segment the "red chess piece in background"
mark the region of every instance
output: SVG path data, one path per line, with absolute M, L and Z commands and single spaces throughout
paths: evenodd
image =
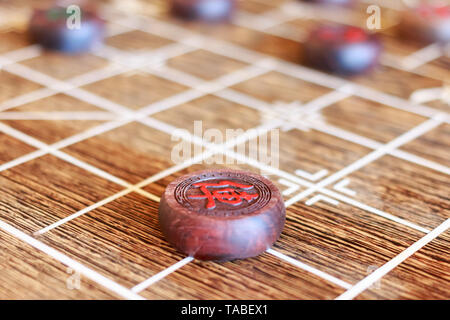
M 200 20 L 210 22 L 215 22 L 224 21 L 230 19 L 235 7 L 235 0 L 171 0 L 171 10 L 174 15 L 181 18 L 188 20 Z
M 371 34 L 360 28 L 342 25 L 323 25 L 318 27 L 310 33 L 308 40 L 305 45 L 305 56 L 307 64 L 320 69 L 330 72 L 343 75 L 354 75 L 363 73 L 368 71 L 378 64 L 379 56 L 381 52 L 381 45 L 376 35 Z
M 450 5 L 443 5 L 423 4 L 415 8 L 404 12 L 403 12 L 400 24 L 400 35 L 408 38 L 408 39 L 430 43 L 436 42 L 443 43 L 450 43 Z

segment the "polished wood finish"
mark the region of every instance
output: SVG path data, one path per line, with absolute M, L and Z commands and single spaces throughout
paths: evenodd
M 0 200 L 1 205 L 0 218 L 20 230 L 29 233 L 33 233 L 68 216 L 73 213 L 97 202 L 123 189 L 124 188 L 56 157 L 51 155 L 45 155 L 7 170 L 0 172 L 0 179 L 2 196 Z
M 5 120 L 2 122 L 15 129 L 26 133 L 32 137 L 48 144 L 52 144 L 90 129 L 104 123 L 104 121 L 88 120 L 79 120 L 75 121 L 71 120 L 23 120 Z M 104 110 L 93 105 L 62 93 L 54 95 L 32 102 L 21 105 L 17 107 L 6 110 L 6 112 L 69 112 L 75 110 L 82 112 L 104 112 Z
M 84 299 L 88 300 L 93 299 L 119 299 L 117 295 L 79 274 L 58 261 L 53 259 L 44 253 L 34 248 L 3 231 L 0 231 L 0 258 L 2 262 L 0 268 L 1 279 L 0 286 L 0 297 L 4 298 L 25 299 L 75 299 L 79 300 Z
M 357 297 L 357 299 L 443 299 L 448 300 L 450 297 L 450 278 L 447 271 L 450 266 L 450 262 L 448 258 L 448 250 L 450 243 L 450 233 L 447 231 L 429 244 L 383 278 L 377 283 Z
M 277 241 L 283 229 L 285 221 L 285 206 L 280 192 L 273 183 L 261 176 L 248 171 L 239 171 L 227 169 L 214 169 L 195 172 L 181 177 L 168 185 L 161 199 L 159 209 L 159 220 L 162 231 L 168 241 L 182 253 L 200 260 L 229 261 L 254 257 L 264 252 Z

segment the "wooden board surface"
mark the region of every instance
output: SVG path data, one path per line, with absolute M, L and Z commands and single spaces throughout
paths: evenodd
M 371 74 L 344 79 L 303 66 L 302 50 L 307 32 L 320 22 L 340 22 L 365 27 L 367 3 L 337 14 L 293 0 L 241 0 L 236 17 L 228 24 L 210 25 L 180 22 L 169 15 L 166 1 L 135 1 L 99 1 L 109 31 L 104 45 L 88 54 L 73 56 L 47 52 L 29 42 L 25 29 L 31 6 L 28 1 L 2 1 L 0 9 L 0 35 L 0 163 L 0 299 L 444 299 L 450 299 L 450 161 L 449 108 L 450 58 L 443 48 L 404 41 L 396 35 L 400 1 L 383 8 L 380 34 L 385 48 L 381 66 Z M 264 255 L 249 259 L 224 263 L 196 261 L 179 253 L 166 242 L 157 224 L 158 203 L 166 185 L 181 175 L 198 170 L 224 167 L 248 170 L 266 175 L 282 190 L 287 206 L 287 222 L 281 237 Z M 267 162 L 253 149 L 271 128 L 268 145 L 279 141 L 279 158 Z M 183 128 L 190 143 L 187 158 L 175 163 L 172 152 L 181 141 L 172 133 Z M 224 136 L 223 141 L 199 139 L 208 128 Z M 238 140 L 225 136 L 228 129 L 242 129 Z M 228 149 L 216 150 L 206 143 L 228 142 Z

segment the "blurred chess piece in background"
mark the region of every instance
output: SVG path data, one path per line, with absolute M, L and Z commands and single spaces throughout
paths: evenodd
M 410 7 L 402 13 L 400 24 L 400 36 L 414 41 L 418 41 L 426 43 L 436 43 L 446 44 L 450 42 L 450 3 L 446 1 L 429 1 L 403 0 Z

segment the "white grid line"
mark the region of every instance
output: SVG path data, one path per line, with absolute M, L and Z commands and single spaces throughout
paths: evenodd
M 345 86 L 340 88 L 343 92 L 337 91 L 333 91 L 318 98 L 302 106 L 300 111 L 304 113 L 313 113 L 351 95 L 347 92 L 351 92 L 351 88 Z M 255 98 L 246 95 L 242 93 L 238 93 L 231 89 L 216 93 L 216 95 L 254 108 L 263 111 L 270 109 L 268 104 Z M 410 227 L 419 231 L 427 233 L 428 229 L 418 226 L 410 222 L 366 205 L 349 198 L 345 198 L 345 202 L 353 204 L 362 209 L 376 214 L 388 219 Z M 419 159 L 419 163 L 431 168 L 444 172 L 449 171 L 445 167 L 424 159 L 419 158 L 402 151 L 393 150 L 391 153 L 407 160 L 414 162 Z M 382 144 L 363 137 L 353 134 L 352 139 L 346 139 L 369 147 L 373 149 L 381 148 Z M 201 80 L 192 76 L 188 77 L 181 77 L 182 80 L 178 82 L 188 86 L 191 86 Z M 228 152 L 226 154 L 249 164 L 249 159 L 246 159 L 234 153 Z M 321 188 L 318 189 L 324 193 L 329 194 L 331 191 Z M 292 200 L 288 200 L 285 205 L 289 205 L 297 201 Z M 333 193 L 334 197 L 343 199 L 341 195 Z M 260 167 L 261 169 L 270 170 L 265 167 Z M 335 136 L 341 137 L 342 135 L 338 135 L 331 133 Z M 314 129 L 317 126 L 313 124 L 311 125 Z M 255 161 L 251 164 L 255 167 Z M 306 183 L 306 186 L 310 187 L 312 186 Z M 193 80 L 193 83 L 188 82 Z
M 194 260 L 194 258 L 190 257 L 186 257 L 168 268 L 158 273 L 146 280 L 135 286 L 130 290 L 133 291 L 131 292 L 138 293 L 144 290 L 153 284 L 164 278 L 170 274 L 176 271 L 187 264 Z
M 77 121 L 86 120 L 107 121 L 118 120 L 117 115 L 109 112 L 98 112 L 94 111 L 78 112 L 51 112 L 31 111 L 29 112 L 6 112 L 0 113 L 0 120 L 70 120 Z
M 30 236 L 6 223 L 0 220 L 0 229 L 8 233 L 48 255 L 97 283 L 126 299 L 139 300 L 143 300 L 143 298 L 130 290 L 105 277 L 93 270 L 85 266 L 74 260 L 54 249 Z
M 371 149 L 377 149 L 383 144 L 381 143 L 345 130 L 333 126 L 327 123 L 326 124 L 314 122 L 310 124 L 310 127 L 318 131 L 320 131 L 339 138 L 347 141 L 352 142 Z M 396 149 L 388 152 L 388 154 L 407 161 L 416 164 L 441 172 L 445 174 L 450 175 L 450 168 L 446 166 L 440 164 L 423 158 L 402 150 Z
M 102 200 L 73 214 L 50 225 L 34 233 L 34 235 L 41 235 L 70 221 L 93 210 L 117 199 L 139 189 L 140 188 L 146 185 L 162 178 L 173 173 L 183 169 L 203 159 L 215 154 L 211 151 L 206 151 L 199 156 L 190 159 L 180 164 L 174 166 L 144 180 L 140 182 Z M 155 199 L 153 195 L 152 200 L 159 202 L 159 198 Z
M 147 17 L 140 17 L 142 20 L 150 22 L 146 24 L 141 21 L 123 19 L 117 22 L 136 29 L 156 35 L 155 30 L 162 32 L 164 36 L 172 40 L 184 43 L 185 38 L 192 39 L 196 37 L 200 39 L 195 42 L 189 42 L 190 45 L 248 63 L 253 63 L 258 60 L 262 60 L 265 62 L 257 65 L 266 68 L 271 71 L 277 71 L 306 81 L 336 89 L 345 85 L 353 88 L 356 95 L 369 100 L 389 105 L 392 107 L 411 112 L 424 116 L 429 117 L 436 115 L 439 111 L 424 105 L 416 104 L 398 97 L 383 93 L 373 89 L 352 83 L 348 81 L 332 76 L 288 62 L 278 59 L 250 50 L 205 36 L 193 35 L 187 30 Z M 450 122 L 448 115 L 445 122 Z M 204 46 L 205 42 L 209 45 Z M 150 24 L 152 28 L 148 27 Z
M 351 288 L 336 298 L 338 300 L 349 300 L 354 298 L 367 289 L 376 282 L 404 261 L 444 232 L 450 227 L 450 219 L 447 220 L 405 250 L 366 277 Z
M 121 180 L 114 177 L 96 168 L 86 164 L 76 159 L 50 147 L 39 141 L 31 137 L 0 123 L 0 128 L 4 131 L 13 136 L 28 143 L 37 147 L 42 148 L 51 153 L 58 156 L 71 163 L 107 178 L 130 189 L 134 188 L 133 191 L 141 191 Z M 44 82 L 45 85 L 49 86 L 53 86 L 57 88 L 67 88 L 66 83 L 59 81 L 54 81 L 51 77 L 44 75 L 38 73 L 25 67 L 20 66 L 18 70 L 28 72 L 27 77 L 30 79 L 36 80 L 35 76 L 39 76 L 39 82 Z M 38 232 L 39 235 L 77 217 L 93 209 L 97 206 L 94 205 L 63 219 L 55 224 L 47 227 Z M 136 119 L 138 121 L 169 133 L 173 132 L 173 128 L 153 119 Z M 114 111 L 128 114 L 128 110 L 120 105 L 114 105 L 111 109 Z M 232 77 L 228 76 L 223 78 L 225 78 L 229 85 L 240 82 L 239 77 Z M 247 79 L 247 75 L 243 72 L 239 72 L 243 79 Z M 153 279 L 160 279 L 161 275 L 165 275 L 164 270 L 159 276 Z M 240 136 L 235 142 L 244 142 Z M 13 71 L 18 71 L 15 69 L 10 64 L 9 69 Z M 200 142 L 206 146 L 212 147 L 211 145 L 207 144 L 200 140 Z M 190 137 L 190 140 L 197 141 L 196 137 Z M 105 201 L 109 202 L 115 197 L 113 196 Z M 234 145 L 229 141 L 226 145 L 229 146 Z M 21 76 L 24 76 L 24 72 L 20 72 Z M 218 147 L 219 152 L 223 147 Z M 217 88 L 218 91 L 222 86 Z M 146 196 L 154 196 L 150 194 Z M 87 101 L 92 103 L 92 100 Z
M 304 191 L 290 199 L 291 202 L 296 202 L 326 186 L 338 180 L 376 160 L 393 150 L 425 133 L 441 124 L 443 119 L 439 115 L 422 123 L 386 144 L 381 146 L 362 158 L 356 161 L 332 175 L 326 178 L 314 186 Z
M 369 206 L 358 201 L 327 189 L 323 187 L 319 187 L 316 191 L 327 195 L 352 205 L 361 209 L 383 217 L 387 219 L 425 233 L 429 233 L 428 229 L 419 226 L 411 222 L 380 210 Z M 300 185 L 308 187 L 307 191 L 318 186 L 308 181 L 307 181 L 283 171 L 258 162 L 258 161 L 243 156 L 234 152 L 227 150 L 224 155 L 237 159 L 262 170 L 266 172 L 269 172 L 293 182 L 297 183 Z M 285 206 L 287 207 L 301 200 L 298 200 L 293 197 L 285 201 Z
M 308 265 L 303 263 L 288 256 L 280 252 L 273 249 L 268 249 L 266 252 L 294 265 L 300 268 L 318 276 L 323 279 L 324 279 L 341 287 L 346 289 L 350 289 L 352 286 L 346 282 L 336 278 Z

